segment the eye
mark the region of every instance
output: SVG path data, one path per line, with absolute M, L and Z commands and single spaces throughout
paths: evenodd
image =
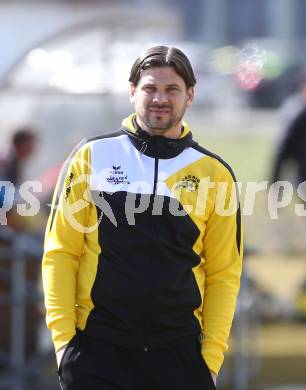
M 154 87 L 152 86 L 151 86 L 147 85 L 149 86 L 144 86 L 143 91 L 144 89 L 144 91 L 149 93 L 154 91 Z
M 171 92 L 178 92 L 179 90 L 180 89 L 176 86 L 172 86 L 167 89 Z

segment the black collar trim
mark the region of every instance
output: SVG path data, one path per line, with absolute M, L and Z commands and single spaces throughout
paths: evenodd
M 196 143 L 192 140 L 192 134 L 190 131 L 184 138 L 172 139 L 161 136 L 151 136 L 145 131 L 140 128 L 135 120 L 134 124 L 136 131 L 135 133 L 131 131 L 128 127 L 122 126 L 120 130 L 129 136 L 130 140 L 137 150 L 146 155 L 150 157 L 157 158 L 166 159 L 173 158 L 180 154 L 184 149 L 191 146 Z

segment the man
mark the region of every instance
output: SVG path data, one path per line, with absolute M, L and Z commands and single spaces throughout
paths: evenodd
M 304 81 L 303 87 L 299 94 L 290 98 L 289 102 L 286 103 L 285 108 L 289 105 L 290 111 L 290 116 L 287 121 L 284 133 L 278 146 L 272 166 L 272 173 L 271 182 L 273 183 L 283 179 L 290 178 L 293 174 L 293 185 L 295 186 L 300 198 L 306 203 L 306 123 L 306 85 Z M 304 280 L 297 294 L 295 302 L 296 309 L 298 316 L 303 320 L 306 316 L 306 280 Z M 291 167 L 290 172 L 286 172 L 286 168 Z
M 11 144 L 11 148 L 7 157 L 7 158 L 3 164 L 1 171 L 1 176 L 13 183 L 15 185 L 21 185 L 21 172 L 24 164 L 33 154 L 35 150 L 37 142 L 37 138 L 35 134 L 31 128 L 26 127 L 22 127 L 13 134 Z
M 60 380 L 63 389 L 129 389 L 134 390 L 213 389 L 221 365 L 232 320 L 241 272 L 241 233 L 239 208 L 233 174 L 226 163 L 194 142 L 188 126 L 183 120 L 184 112 L 193 102 L 195 78 L 188 58 L 179 49 L 160 46 L 148 49 L 133 65 L 130 76 L 130 101 L 134 104 L 136 113 L 125 119 L 119 131 L 87 142 L 75 152 L 67 171 L 63 189 L 58 189 L 59 203 L 57 210 L 53 209 L 47 229 L 43 267 L 43 277 L 48 326 L 51 330 L 58 359 Z
M 278 148 L 272 170 L 272 183 L 280 180 L 281 174 L 284 167 L 289 161 L 295 162 L 297 185 L 305 181 L 306 181 L 306 153 L 305 155 L 306 141 L 306 86 L 303 90 L 304 105 L 289 122 L 286 127 L 283 138 L 278 146 Z
M 13 134 L 7 157 L 0 163 L 0 181 L 7 182 L 14 186 L 14 191 L 7 191 L 6 186 L 0 186 L 0 208 L 8 209 L 14 204 L 18 203 L 19 188 L 24 178 L 24 167 L 27 162 L 34 154 L 37 146 L 37 136 L 34 130 L 26 126 L 20 128 Z M 23 229 L 24 227 L 20 220 L 15 212 L 11 210 L 8 214 L 8 223 L 12 228 L 19 229 Z M 5 207 L 9 204 L 8 208 Z

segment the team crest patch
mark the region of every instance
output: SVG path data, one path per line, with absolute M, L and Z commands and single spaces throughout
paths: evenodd
M 176 190 L 181 189 L 185 189 L 190 192 L 194 192 L 198 189 L 200 181 L 200 180 L 197 176 L 193 175 L 187 175 L 177 183 L 174 189 Z

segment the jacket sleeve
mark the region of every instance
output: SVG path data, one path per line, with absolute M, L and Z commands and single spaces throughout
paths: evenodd
M 209 216 L 203 241 L 203 256 L 205 259 L 205 280 L 203 309 L 202 312 L 203 318 L 202 355 L 210 370 L 217 374 L 219 371 L 224 358 L 223 355 L 228 347 L 227 342 L 232 322 L 235 309 L 237 295 L 239 290 L 242 265 L 242 246 L 241 219 L 237 186 L 235 179 L 231 171 L 224 166 L 220 164 L 215 185 L 213 206 Z
M 56 351 L 61 347 L 69 342 L 76 332 L 75 326 L 76 322 L 76 289 L 79 258 L 83 252 L 84 236 L 90 210 L 90 193 L 89 189 L 90 161 L 90 148 L 86 145 L 75 154 L 70 163 L 66 162 L 68 169 L 64 166 L 56 187 L 53 199 L 51 211 L 46 230 L 43 260 L 42 265 L 42 272 L 46 311 L 46 320 L 48 328 L 52 331 L 52 336 Z

